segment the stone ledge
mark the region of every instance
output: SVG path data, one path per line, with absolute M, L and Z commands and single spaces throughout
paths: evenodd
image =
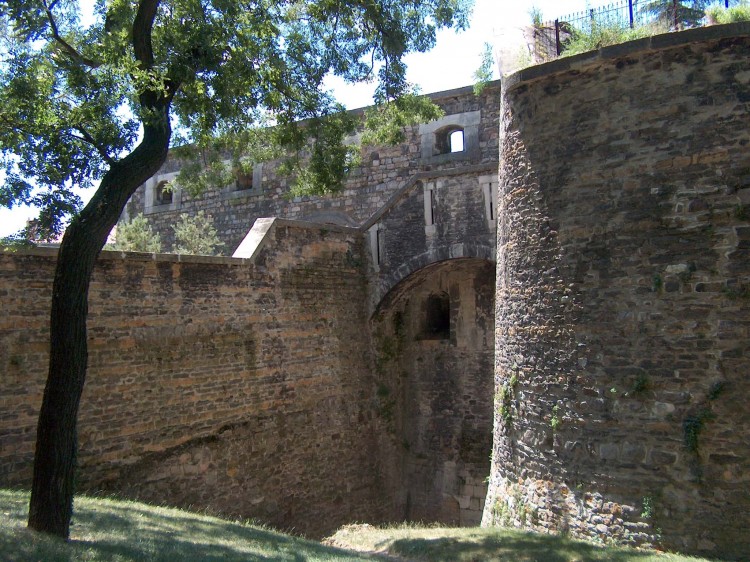
M 109 260 L 114 261 L 118 260 L 134 262 L 148 262 L 152 261 L 159 262 L 186 263 L 204 263 L 240 265 L 251 265 L 250 260 L 225 256 L 212 256 L 167 254 L 161 253 L 131 252 L 104 250 L 100 254 L 98 260 Z M 14 251 L 0 250 L 0 255 L 15 256 L 35 256 L 56 258 L 59 250 L 57 247 L 38 247 L 34 248 L 26 248 Z

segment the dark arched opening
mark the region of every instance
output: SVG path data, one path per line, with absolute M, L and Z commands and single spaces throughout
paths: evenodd
M 372 318 L 373 341 L 376 358 L 373 390 L 379 414 L 384 424 L 382 439 L 383 461 L 388 466 L 386 479 L 394 505 L 394 519 L 431 521 L 443 524 L 472 526 L 479 524 L 490 466 L 489 459 L 492 444 L 493 396 L 495 267 L 492 261 L 480 258 L 459 258 L 433 263 L 407 276 L 392 289 L 381 302 Z

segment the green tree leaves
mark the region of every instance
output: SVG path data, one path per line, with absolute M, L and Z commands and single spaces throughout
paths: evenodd
M 117 227 L 116 236 L 116 240 L 112 245 L 107 247 L 107 249 L 123 251 L 144 252 L 148 252 L 157 253 L 161 251 L 161 242 L 158 234 L 154 233 L 149 224 L 143 215 L 139 214 L 131 220 L 120 222 Z
M 8 206 L 30 202 L 40 207 L 41 226 L 51 233 L 61 230 L 64 216 L 78 211 L 65 232 L 57 258 L 50 313 L 50 365 L 39 418 L 28 526 L 66 539 L 69 535 L 77 451 L 76 433 L 77 415 L 86 375 L 87 355 L 87 294 L 96 259 L 130 196 L 165 163 L 175 128 L 182 142 L 217 161 L 220 145 L 240 147 L 232 137 L 261 124 L 272 125 L 271 142 L 290 145 L 304 165 L 292 166 L 314 192 L 337 188 L 348 165 L 344 139 L 354 129 L 348 116 L 321 87 L 328 72 L 355 82 L 379 77 L 376 102 L 387 105 L 409 91 L 402 58 L 406 52 L 426 50 L 434 44 L 436 29 L 448 26 L 465 27 L 472 0 L 97 0 L 95 23 L 87 27 L 80 26 L 77 0 L 0 0 L 0 160 L 7 178 L 0 191 L 0 203 Z M 208 227 L 194 228 L 181 224 L 183 240 L 208 242 Z M 101 183 L 83 210 L 72 188 L 91 186 L 97 181 Z M 243 162 L 236 152 L 231 160 Z
M 215 255 L 224 244 L 219 239 L 217 233 L 210 216 L 205 215 L 203 211 L 199 211 L 195 216 L 182 215 L 174 226 L 175 238 L 175 242 L 174 253 L 180 254 L 201 255 Z

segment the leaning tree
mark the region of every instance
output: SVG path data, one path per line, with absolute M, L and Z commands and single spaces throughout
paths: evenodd
M 415 104 L 397 104 L 408 89 L 402 55 L 432 48 L 439 27 L 465 27 L 472 0 L 97 0 L 93 19 L 82 22 L 78 0 L 0 0 L 0 152 L 5 178 L 0 190 L 0 205 L 32 204 L 40 208 L 40 225 L 49 235 L 62 230 L 65 216 L 72 215 L 58 252 L 51 303 L 49 368 L 38 423 L 29 519 L 30 528 L 68 538 L 73 506 L 77 416 L 87 368 L 87 295 L 96 259 L 131 194 L 160 168 L 176 138 L 193 147 L 206 147 L 219 137 L 228 146 L 260 123 L 273 125 L 274 140 L 298 149 L 306 143 L 307 160 L 297 176 L 318 192 L 336 185 L 346 168 L 342 138 L 352 127 L 323 85 L 327 74 L 339 75 L 351 83 L 377 78 L 376 103 L 411 111 Z M 83 209 L 74 188 L 97 186 L 95 192 Z M 401 117 L 389 110 L 391 130 Z

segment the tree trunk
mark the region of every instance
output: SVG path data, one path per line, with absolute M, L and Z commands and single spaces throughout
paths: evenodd
M 169 103 L 163 101 L 156 108 L 161 116 L 145 127 L 143 140 L 130 155 L 111 166 L 91 200 L 65 231 L 58 255 L 53 287 L 50 322 L 50 355 L 49 370 L 39 417 L 28 525 L 32 529 L 67 538 L 72 515 L 77 451 L 77 417 L 87 369 L 87 332 L 88 292 L 92 273 L 98 256 L 129 198 L 135 190 L 158 170 L 166 159 L 171 133 L 168 115 Z

